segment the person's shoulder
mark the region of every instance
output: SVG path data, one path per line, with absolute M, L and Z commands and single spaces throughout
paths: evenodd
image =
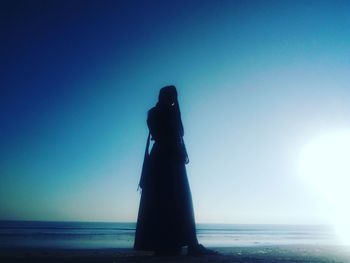
M 148 116 L 152 116 L 156 114 L 157 112 L 158 111 L 156 106 L 154 107 L 152 107 L 152 108 L 148 110 Z
M 151 108 L 148 110 L 148 113 L 153 113 L 157 111 L 157 107 L 155 106 Z
M 147 117 L 148 120 L 153 119 L 155 119 L 157 115 L 157 107 L 152 107 L 152 108 L 148 110 Z

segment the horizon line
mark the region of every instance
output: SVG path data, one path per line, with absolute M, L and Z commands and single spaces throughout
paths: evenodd
M 65 223 L 109 223 L 128 224 L 136 224 L 136 221 L 92 221 L 70 220 L 41 220 L 21 219 L 0 219 L 0 223 L 3 222 L 38 222 Z M 195 224 L 198 225 L 271 225 L 298 226 L 328 226 L 332 224 L 320 223 L 313 224 L 311 223 L 215 223 L 211 222 L 209 223 L 199 222 Z

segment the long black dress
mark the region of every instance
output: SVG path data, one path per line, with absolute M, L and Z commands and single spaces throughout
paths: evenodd
M 198 244 L 196 235 L 195 222 L 191 194 L 186 172 L 182 139 L 183 131 L 181 120 L 174 107 L 162 107 L 158 105 L 149 111 L 147 122 L 153 140 L 155 141 L 149 157 L 149 171 L 144 179 L 135 236 L 134 249 L 138 250 L 159 251 L 165 251 L 171 249 L 175 249 L 185 246 L 190 246 Z

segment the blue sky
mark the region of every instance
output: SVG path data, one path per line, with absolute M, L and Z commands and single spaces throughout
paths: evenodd
M 345 1 L 113 1 L 6 1 L 1 3 L 1 40 L 0 157 L 0 219 L 136 221 L 139 197 L 136 191 L 147 134 L 146 111 L 156 103 L 159 88 L 171 83 L 177 85 L 190 161 L 188 168 L 197 222 L 254 223 L 323 223 L 328 221 L 323 203 L 306 188 L 297 173 L 297 159 L 304 145 L 320 134 L 349 128 L 350 34 L 349 3 Z

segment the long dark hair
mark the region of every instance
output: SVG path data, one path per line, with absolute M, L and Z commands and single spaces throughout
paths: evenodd
M 156 107 L 162 108 L 163 107 L 174 107 L 174 108 L 176 115 L 176 120 L 178 124 L 180 136 L 184 136 L 184 130 L 181 117 L 181 113 L 178 100 L 178 96 L 176 88 L 174 85 L 169 85 L 160 89 L 158 100 Z

